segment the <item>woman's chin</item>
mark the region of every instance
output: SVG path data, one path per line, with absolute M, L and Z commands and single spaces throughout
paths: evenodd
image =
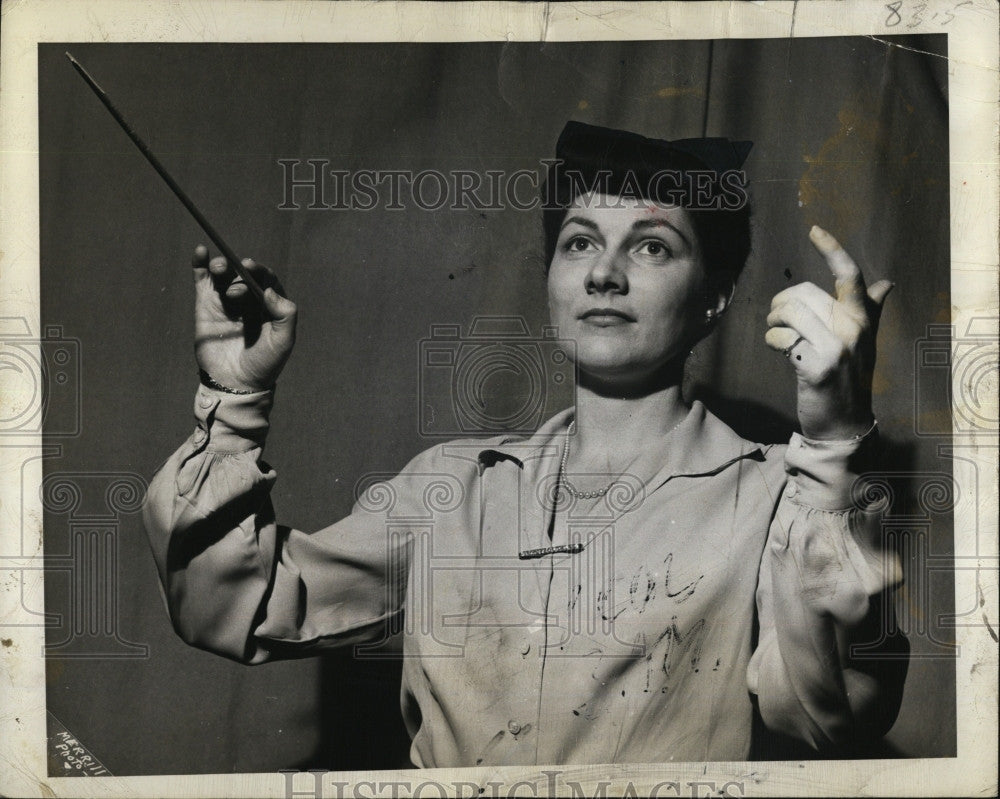
M 578 359 L 577 364 L 580 385 L 605 393 L 607 392 L 624 395 L 658 390 L 679 381 L 682 372 L 683 363 L 674 364 L 670 362 L 651 364 L 609 358 L 605 359 Z
M 598 359 L 578 359 L 577 364 L 581 376 L 588 376 L 595 379 L 614 381 L 615 380 L 633 380 L 642 376 L 646 372 L 636 364 L 612 358 L 600 358 Z

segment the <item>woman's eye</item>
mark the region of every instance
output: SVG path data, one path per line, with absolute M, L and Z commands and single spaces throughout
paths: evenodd
M 578 252 L 584 252 L 591 248 L 591 243 L 587 238 L 578 236 L 571 239 L 565 244 L 567 251 Z
M 659 258 L 668 258 L 672 256 L 670 249 L 664 242 L 657 240 L 649 240 L 642 243 L 639 248 L 639 252 L 643 254 Z

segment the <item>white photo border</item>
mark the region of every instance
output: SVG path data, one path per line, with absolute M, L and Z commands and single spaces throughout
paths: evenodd
M 0 317 L 23 317 L 34 334 L 39 330 L 39 211 L 38 44 L 48 42 L 369 42 L 541 41 L 819 37 L 862 35 L 878 39 L 902 33 L 945 33 L 948 37 L 952 325 L 960 332 L 973 320 L 997 316 L 999 186 L 998 179 L 998 3 L 994 0 L 936 0 L 883 3 L 879 0 L 812 0 L 808 2 L 714 2 L 556 3 L 464 2 L 460 3 L 186 0 L 159 2 L 132 0 L 21 0 L 2 7 L 0 91 Z M 25 608 L 43 606 L 41 503 L 41 435 L 10 442 L 0 437 L 0 537 L 22 536 L 20 518 L 40 520 L 24 529 L 18 557 L 8 559 L 0 579 L 0 623 L 4 640 L 0 686 L 0 794 L 8 796 L 59 796 L 260 797 L 373 795 L 381 782 L 436 783 L 462 796 L 476 786 L 524 784 L 522 795 L 548 795 L 555 779 L 564 794 L 567 778 L 590 790 L 644 795 L 665 782 L 738 785 L 746 796 L 990 795 L 997 785 L 997 484 L 955 508 L 955 552 L 964 567 L 955 571 L 955 609 L 979 605 L 984 624 L 957 627 L 957 756 L 953 758 L 837 761 L 491 768 L 301 774 L 262 774 L 71 778 L 47 776 L 44 630 Z M 994 438 L 966 435 L 956 426 L 952 447 L 970 460 L 954 459 L 956 484 L 971 485 L 975 465 L 996 478 L 998 450 Z M 953 374 L 956 408 L 965 400 L 967 387 Z M 34 506 L 21 506 L 21 474 L 29 481 L 24 495 Z M 11 580 L 11 569 L 34 575 L 32 580 Z M 985 405 L 996 408 L 996 380 Z M 351 793 L 367 781 L 366 794 Z

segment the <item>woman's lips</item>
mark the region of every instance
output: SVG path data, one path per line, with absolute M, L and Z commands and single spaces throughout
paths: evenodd
M 629 314 L 620 310 L 612 308 L 594 308 L 586 311 L 579 315 L 579 319 L 585 323 L 600 327 L 606 327 L 622 325 L 635 322 L 636 318 Z

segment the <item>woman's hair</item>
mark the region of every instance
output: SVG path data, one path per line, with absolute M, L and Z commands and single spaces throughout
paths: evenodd
M 690 215 L 702 252 L 704 264 L 715 289 L 733 285 L 744 266 L 750 251 L 750 205 L 746 177 L 740 169 L 753 143 L 714 138 L 667 141 L 649 139 L 629 132 L 587 125 L 571 121 L 564 128 L 556 147 L 556 160 L 550 163 L 547 176 L 541 188 L 542 196 L 546 270 L 552 262 L 560 229 L 568 209 L 577 197 L 587 194 L 635 198 L 684 207 Z

